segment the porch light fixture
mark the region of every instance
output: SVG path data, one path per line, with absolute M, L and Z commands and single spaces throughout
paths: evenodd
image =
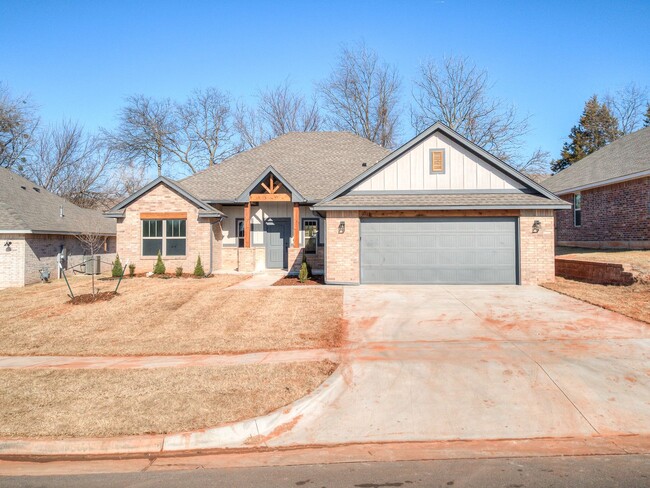
M 4 247 L 5 247 L 7 251 L 11 251 L 11 247 L 12 243 L 11 241 L 7 241 L 4 243 Z
M 540 231 L 541 227 L 541 223 L 539 220 L 535 220 L 532 227 L 532 231 L 533 233 L 537 233 Z
M 345 231 L 345 221 L 340 221 L 339 224 L 338 228 L 338 232 L 339 234 L 343 234 Z

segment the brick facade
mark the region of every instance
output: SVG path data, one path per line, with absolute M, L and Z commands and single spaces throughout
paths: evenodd
M 523 210 L 521 211 L 430 211 L 362 212 L 363 218 L 382 217 L 474 217 L 519 216 L 520 250 L 520 284 L 536 284 L 555 280 L 554 248 L 554 218 L 552 210 Z M 358 284 L 360 280 L 359 267 L 360 213 L 352 211 L 329 211 L 326 216 L 326 239 L 327 247 L 325 251 L 325 275 L 327 283 L 335 283 Z M 533 231 L 534 221 L 539 221 L 541 226 L 538 232 Z M 345 232 L 339 233 L 339 227 L 341 222 L 345 222 Z
M 555 267 L 554 256 L 555 252 L 554 223 L 553 210 L 522 210 L 519 218 L 520 256 L 520 283 L 526 285 L 555 281 Z M 535 232 L 533 226 L 537 220 L 541 225 L 539 231 Z
M 49 268 L 51 281 L 58 277 L 58 265 L 57 258 L 60 252 L 64 248 L 68 257 L 63 265 L 69 270 L 73 268 L 79 270 L 78 265 L 86 260 L 89 255 L 88 251 L 76 237 L 69 235 L 53 235 L 25 234 L 23 235 L 3 235 L 2 243 L 11 242 L 11 246 L 3 246 L 0 250 L 0 287 L 21 286 L 40 282 L 40 270 L 45 267 Z M 114 235 L 106 238 L 106 244 L 96 253 L 100 256 L 101 264 L 101 272 L 109 271 L 115 258 L 116 240 Z
M 117 250 L 122 261 L 128 260 L 136 266 L 136 273 L 152 271 L 156 258 L 155 256 L 142 256 L 141 248 L 142 242 L 142 232 L 141 213 L 187 212 L 186 229 L 186 256 L 162 256 L 168 272 L 174 272 L 175 268 L 182 267 L 185 272 L 193 272 L 197 258 L 200 254 L 205 273 L 210 271 L 210 263 L 212 259 L 212 270 L 218 269 L 219 263 L 215 262 L 214 257 L 219 255 L 221 242 L 220 238 L 221 230 L 217 219 L 211 219 L 199 218 L 199 209 L 192 203 L 166 186 L 160 184 L 125 208 L 125 217 L 117 219 Z M 210 243 L 211 238 L 213 247 L 212 257 Z
M 325 282 L 333 283 L 358 284 L 360 280 L 359 269 L 360 250 L 359 246 L 360 238 L 360 226 L 359 211 L 328 211 L 325 220 L 326 235 L 325 264 Z M 339 231 L 340 223 L 344 223 L 344 229 Z
M 573 209 L 556 211 L 556 229 L 558 244 L 587 247 L 613 247 L 650 249 L 650 177 L 639 179 L 582 191 L 581 203 L 582 225 L 578 227 L 574 226 Z M 573 203 L 573 193 L 561 196 L 565 201 Z
M 298 275 L 303 261 L 303 256 L 306 256 L 306 259 L 311 268 L 313 275 L 320 275 L 324 274 L 324 264 L 325 250 L 323 245 L 318 246 L 315 254 L 304 254 L 304 248 L 296 248 L 292 247 L 288 249 L 289 275 Z

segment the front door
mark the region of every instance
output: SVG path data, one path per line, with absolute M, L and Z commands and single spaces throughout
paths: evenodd
M 287 268 L 288 262 L 288 248 L 290 244 L 291 228 L 290 219 L 276 219 L 268 219 L 265 223 L 265 233 L 266 265 L 267 268 Z

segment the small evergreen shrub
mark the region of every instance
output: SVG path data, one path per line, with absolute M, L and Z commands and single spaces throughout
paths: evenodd
M 181 277 L 183 273 L 183 268 L 181 267 L 177 267 L 175 271 L 176 277 Z
M 116 257 L 115 261 L 113 262 L 112 273 L 112 277 L 121 277 L 123 273 L 123 266 L 121 262 L 118 254 Z
M 310 275 L 309 266 L 307 262 L 303 261 L 300 268 L 299 275 L 298 277 L 300 282 L 303 283 L 308 279 Z
M 158 250 L 157 259 L 153 269 L 154 274 L 162 275 L 165 274 L 166 268 L 161 256 L 161 252 L 159 251 Z
M 135 273 L 135 268 L 136 268 L 135 264 L 129 264 L 128 269 L 129 267 L 129 275 L 132 279 L 134 277 Z
M 205 275 L 204 269 L 202 265 L 200 255 L 197 258 L 197 262 L 194 271 L 194 275 L 198 277 L 204 277 Z

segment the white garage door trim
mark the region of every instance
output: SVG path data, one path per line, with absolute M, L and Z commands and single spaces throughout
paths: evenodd
M 518 217 L 454 217 L 448 218 L 363 218 L 360 223 L 360 283 L 423 284 L 519 284 L 519 242 Z

